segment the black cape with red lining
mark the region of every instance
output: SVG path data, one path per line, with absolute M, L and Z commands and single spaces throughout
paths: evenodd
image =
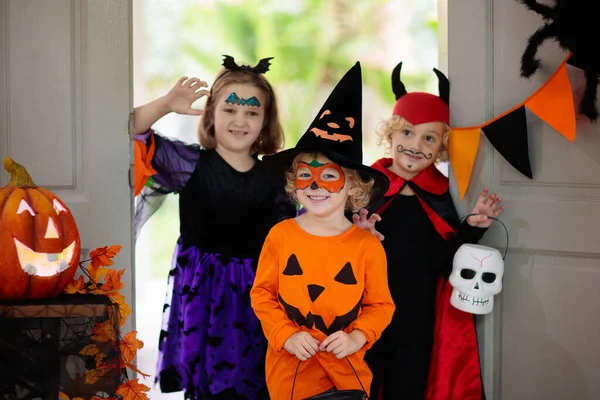
M 397 307 L 394 319 L 367 359 L 374 373 L 374 381 L 371 395 L 372 399 L 395 400 L 383 397 L 382 392 L 431 400 L 472 400 L 484 398 L 481 377 L 474 315 L 455 309 L 449 302 L 452 288 L 447 279 L 452 267 L 452 261 L 455 251 L 464 243 L 476 243 L 487 230 L 471 227 L 465 222 L 459 227 L 459 219 L 449 191 L 449 180 L 432 165 L 410 181 L 406 181 L 387 169 L 392 163 L 392 159 L 380 159 L 372 167 L 382 172 L 390 179 L 390 187 L 384 198 L 369 207 L 369 212 L 376 212 L 383 217 L 376 227 L 385 237 L 383 244 L 388 257 L 388 276 L 390 287 Z M 400 359 L 410 365 L 398 368 L 389 364 L 390 357 Z M 406 184 L 417 194 L 413 196 L 398 195 Z M 403 378 L 407 387 L 412 385 L 413 389 L 401 388 Z M 385 373 L 385 368 L 394 369 L 394 373 Z M 418 383 L 421 378 L 423 388 L 418 389 Z

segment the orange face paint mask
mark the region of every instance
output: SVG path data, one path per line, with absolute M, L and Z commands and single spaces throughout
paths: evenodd
M 343 189 L 345 182 L 345 176 L 343 170 L 337 164 L 331 163 L 323 164 L 314 159 L 310 163 L 302 162 L 298 162 L 298 168 L 305 168 L 309 170 L 311 176 L 307 178 L 301 177 L 296 177 L 296 188 L 302 190 L 309 188 L 312 190 L 316 190 L 322 188 L 326 190 L 330 193 L 338 193 Z M 339 174 L 339 178 L 327 180 L 323 180 L 322 175 L 323 171 L 329 168 L 336 170 Z

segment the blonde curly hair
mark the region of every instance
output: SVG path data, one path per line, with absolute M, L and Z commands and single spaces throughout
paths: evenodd
M 406 128 L 410 123 L 405 119 L 397 115 L 392 115 L 391 117 L 380 122 L 377 127 L 376 133 L 379 137 L 377 141 L 377 145 L 383 145 L 385 149 L 385 153 L 388 155 L 392 155 L 391 147 L 392 141 L 391 137 L 394 132 L 400 132 Z M 436 159 L 436 162 L 441 162 L 448 161 L 448 144 L 451 128 L 447 125 L 445 125 L 446 128 L 443 134 L 441 146 Z
M 345 210 L 350 210 L 357 213 L 360 209 L 367 207 L 371 199 L 371 195 L 374 184 L 374 180 L 371 176 L 367 181 L 355 170 L 342 167 L 345 177 L 345 183 L 349 186 L 348 195 L 345 206 Z M 308 153 L 299 153 L 294 159 L 290 168 L 286 173 L 286 181 L 285 190 L 288 196 L 296 203 L 298 203 L 296 192 L 296 176 L 298 168 L 298 164 L 301 158 Z

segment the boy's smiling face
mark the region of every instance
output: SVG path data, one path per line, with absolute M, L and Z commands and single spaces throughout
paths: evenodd
M 436 161 L 443 147 L 443 139 L 446 129 L 446 125 L 441 122 L 430 122 L 413 126 L 409 124 L 403 129 L 392 133 L 391 137 L 391 141 L 394 164 L 394 169 L 396 173 L 406 179 L 411 179 L 419 173 L 427 168 Z
M 348 187 L 343 169 L 321 154 L 303 154 L 299 160 L 296 175 L 296 195 L 299 202 L 310 212 L 318 216 L 327 216 L 341 209 L 343 213 L 348 195 Z

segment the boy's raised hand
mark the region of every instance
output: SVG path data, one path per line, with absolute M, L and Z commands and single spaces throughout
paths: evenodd
M 170 111 L 185 115 L 203 115 L 205 110 L 196 109 L 191 107 L 194 102 L 204 96 L 210 96 L 210 91 L 201 88 L 207 88 L 207 83 L 196 78 L 181 77 L 169 92 L 164 96 L 164 100 Z
M 380 241 L 384 241 L 384 236 L 379 232 L 375 228 L 375 223 L 381 221 L 381 216 L 374 213 L 367 219 L 368 211 L 364 208 L 359 211 L 358 215 L 357 213 L 353 214 L 353 222 L 356 226 L 365 230 L 376 236 Z
M 472 214 L 478 214 L 467 218 L 467 223 L 473 227 L 484 228 L 488 228 L 494 221 L 493 219 L 487 218 L 488 216 L 496 218 L 504 211 L 504 206 L 501 206 L 502 198 L 494 193 L 488 196 L 489 192 L 489 188 L 485 187 L 481 193 L 476 204 L 471 213 Z
M 312 337 L 309 333 L 305 332 L 297 332 L 288 338 L 284 345 L 284 349 L 290 353 L 296 356 L 300 361 L 305 361 L 316 354 L 319 350 L 320 342 L 316 339 Z
M 340 330 L 327 337 L 321 344 L 319 348 L 320 351 L 326 351 L 331 353 L 337 357 L 335 358 L 342 359 L 353 354 L 362 348 L 366 342 L 366 338 L 360 330 L 355 330 L 348 334 L 341 330 Z

